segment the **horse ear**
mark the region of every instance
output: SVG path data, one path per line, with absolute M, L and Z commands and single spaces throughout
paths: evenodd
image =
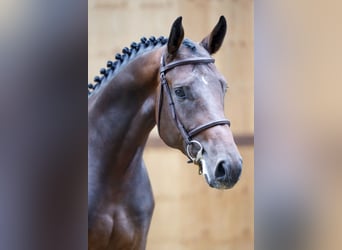
M 218 22 L 210 34 L 203 39 L 200 44 L 201 45 L 211 54 L 213 54 L 218 51 L 222 44 L 226 33 L 227 27 L 227 25 L 226 20 L 224 16 L 221 16 Z
M 182 24 L 182 18 L 180 15 L 174 22 L 171 28 L 170 34 L 168 40 L 167 48 L 168 50 L 168 54 L 173 57 L 176 53 L 182 42 L 184 37 L 184 30 Z

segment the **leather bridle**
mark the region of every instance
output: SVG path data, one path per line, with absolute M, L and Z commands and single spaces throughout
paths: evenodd
M 209 122 L 189 131 L 185 128 L 181 121 L 178 118 L 171 92 L 170 88 L 165 76 L 167 71 L 179 66 L 193 64 L 207 64 L 216 62 L 213 58 L 207 57 L 202 57 L 185 59 L 165 64 L 164 54 L 161 58 L 160 76 L 161 84 L 159 101 L 158 110 L 158 115 L 157 119 L 158 121 L 157 125 L 159 134 L 160 134 L 160 124 L 163 101 L 164 92 L 165 92 L 171 111 L 172 117 L 183 139 L 187 146 L 187 155 L 189 159 L 189 163 L 194 163 L 199 165 L 202 158 L 203 147 L 197 140 L 193 140 L 193 137 L 205 130 L 218 125 L 226 125 L 230 126 L 230 121 L 226 119 L 223 119 Z M 195 157 L 191 153 L 191 147 L 195 145 L 200 146 Z M 200 175 L 201 173 L 201 167 L 200 169 Z

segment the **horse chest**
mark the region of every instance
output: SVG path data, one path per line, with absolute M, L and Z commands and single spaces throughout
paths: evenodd
M 112 190 L 104 193 L 111 194 L 102 196 L 96 209 L 92 217 L 92 222 L 88 232 L 89 244 L 89 250 L 138 249 L 136 250 L 145 249 L 146 241 L 146 237 L 149 227 L 154 207 L 154 202 L 152 192 L 146 170 L 142 162 L 142 165 L 133 172 L 133 176 L 130 176 L 130 181 L 121 185 L 118 189 L 114 189 L 108 186 Z M 139 179 L 139 181 L 134 181 Z

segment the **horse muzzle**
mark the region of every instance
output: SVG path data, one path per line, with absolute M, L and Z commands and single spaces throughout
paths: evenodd
M 207 165 L 204 159 L 202 159 L 200 163 L 203 170 L 203 174 L 209 186 L 218 189 L 227 189 L 231 188 L 237 183 L 240 178 L 242 170 L 242 159 L 240 158 L 237 160 L 233 161 L 229 159 L 219 160 L 212 172 L 209 170 Z

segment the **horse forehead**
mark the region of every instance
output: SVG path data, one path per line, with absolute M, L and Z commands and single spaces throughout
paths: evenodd
M 222 84 L 226 83 L 226 80 L 224 76 L 218 71 L 214 65 L 208 65 L 208 67 L 199 67 L 194 69 L 193 72 L 198 79 L 205 83 L 216 82 L 221 82 L 221 84 Z
M 189 83 L 194 82 L 202 82 L 206 84 L 210 82 L 217 81 L 224 81 L 223 77 L 219 72 L 215 70 L 210 67 L 202 65 L 203 66 L 197 65 L 192 67 L 188 67 L 188 68 L 178 72 L 174 75 L 176 76 L 178 81 L 187 82 Z
M 191 70 L 189 71 L 175 72 L 175 77 L 173 81 L 173 83 L 178 84 L 185 84 L 185 85 L 189 84 L 189 85 L 194 83 L 195 82 L 201 82 L 205 83 L 209 81 L 213 77 L 210 77 L 206 74 L 200 74 L 197 72 L 191 71 Z

